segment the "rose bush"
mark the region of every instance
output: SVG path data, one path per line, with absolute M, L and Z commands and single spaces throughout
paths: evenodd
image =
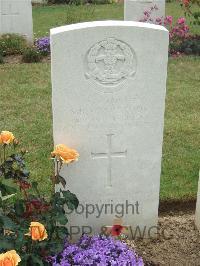
M 13 134 L 11 132 L 7 131 L 2 131 L 0 135 L 0 144 L 9 144 L 13 142 L 15 138 Z
M 186 19 L 183 17 L 178 18 L 178 20 L 174 22 L 174 20 L 172 16 L 160 17 L 158 17 L 154 19 L 152 17 L 152 12 L 153 12 L 158 9 L 156 5 L 150 8 L 150 9 L 145 11 L 143 18 L 139 21 L 144 22 L 153 23 L 159 25 L 164 25 L 169 31 L 169 54 L 172 55 L 176 55 L 184 52 L 181 50 L 182 44 L 182 43 L 190 37 L 189 32 L 189 27 L 186 23 Z M 195 50 L 193 54 L 196 54 Z
M 29 229 L 29 233 L 25 234 L 31 237 L 33 241 L 38 241 L 36 240 L 40 241 L 44 240 L 48 238 L 47 232 L 43 224 L 42 224 L 38 222 L 31 222 Z
M 0 254 L 0 266 L 17 266 L 21 260 L 20 256 L 17 254 L 15 250 L 11 250 L 7 252 L 6 253 Z
M 200 25 L 200 1 L 198 0 L 180 0 L 181 7 L 183 8 L 184 12 L 185 13 L 187 17 L 192 18 L 192 22 L 191 23 L 198 26 Z M 197 6 L 197 9 L 192 8 L 194 4 L 195 5 Z
M 65 204 L 71 210 L 78 207 L 79 202 L 76 196 L 68 190 L 66 190 L 66 181 L 60 174 L 62 167 L 67 164 L 77 161 L 79 154 L 75 151 L 62 144 L 56 146 L 52 154 L 52 158 L 57 170 L 50 176 L 52 183 L 52 194 L 48 199 L 42 196 L 38 188 L 38 184 L 30 179 L 30 174 L 26 167 L 25 160 L 26 150 L 20 148 L 19 143 L 11 131 L 2 131 L 0 135 L 0 266 L 16 266 L 20 261 L 20 265 L 44 265 L 48 264 L 46 260 L 47 256 L 54 255 L 62 250 L 64 241 L 68 235 L 68 231 L 66 227 L 68 220 L 64 208 Z M 55 184 L 59 184 L 60 190 L 55 193 Z
M 55 150 L 51 153 L 52 157 L 57 159 L 59 162 L 60 160 L 67 164 L 78 160 L 79 155 L 76 150 L 70 149 L 66 146 L 62 144 L 58 144 L 60 145 L 56 145 Z

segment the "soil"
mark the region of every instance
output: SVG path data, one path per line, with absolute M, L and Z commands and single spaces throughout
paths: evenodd
M 159 221 L 159 229 L 160 227 L 158 238 L 154 239 L 138 239 L 133 242 L 128 240 L 128 244 L 134 247 L 139 255 L 142 256 L 145 262 L 145 266 L 157 266 L 161 265 L 170 266 L 200 266 L 200 234 L 195 227 L 194 222 L 194 213 L 189 213 L 181 212 L 170 215 L 160 216 Z
M 4 59 L 4 63 L 7 64 L 21 64 L 23 63 L 22 59 L 22 55 L 11 55 L 9 56 L 5 56 Z M 50 63 L 51 61 L 51 60 L 50 56 L 44 56 L 41 61 L 43 63 Z
M 12 55 L 8 56 L 5 56 L 4 59 L 4 63 L 9 64 L 17 64 L 21 63 L 22 60 L 22 56 L 20 55 Z

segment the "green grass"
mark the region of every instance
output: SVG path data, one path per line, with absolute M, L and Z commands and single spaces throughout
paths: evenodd
M 200 60 L 193 57 L 185 57 L 178 59 L 170 59 L 169 63 L 166 106 L 163 157 L 161 183 L 161 199 L 182 199 L 195 197 L 196 195 L 200 154 L 199 150 L 200 112 L 199 102 L 200 96 L 199 84 L 200 78 Z M 1 98 L 0 129 L 4 129 L 13 131 L 17 137 L 29 151 L 27 158 L 32 177 L 39 182 L 41 190 L 47 195 L 50 191 L 50 182 L 48 177 L 52 169 L 52 163 L 50 159 L 50 153 L 53 148 L 52 131 L 51 98 L 50 64 L 39 63 L 40 64 L 0 65 L 1 87 Z
M 161 184 L 161 199 L 174 198 L 191 198 L 196 196 L 199 166 L 200 156 L 199 144 L 200 134 L 200 107 L 199 103 L 200 95 L 199 85 L 200 79 L 200 60 L 196 58 L 184 57 L 186 58 L 176 60 L 172 59 L 169 60 L 166 104 L 164 141 Z
M 185 57 L 177 59 L 170 59 L 169 64 L 167 90 L 163 155 L 161 183 L 161 199 L 185 199 L 196 197 L 198 174 L 200 157 L 199 146 L 200 118 L 200 109 L 199 105 L 200 93 L 199 87 L 200 71 L 200 59 L 193 57 Z M 11 130 L 21 142 L 24 147 L 30 152 L 27 155 L 28 164 L 32 177 L 39 182 L 41 191 L 47 196 L 50 191 L 50 182 L 48 177 L 53 169 L 52 161 L 50 159 L 50 153 L 53 149 L 52 128 L 51 95 L 50 68 L 50 64 L 44 63 L 37 64 L 0 65 L 0 75 L 1 79 L 0 88 L 0 104 L 1 108 L 0 117 L 0 130 Z M 66 24 L 83 21 L 109 19 L 123 19 L 123 5 L 117 4 L 112 5 L 84 6 L 56 6 L 34 7 L 33 12 L 35 37 L 48 35 L 50 28 Z M 166 5 L 166 14 L 175 16 L 175 18 L 183 16 L 183 12 L 177 3 L 173 2 Z M 200 30 L 195 27 L 191 27 L 192 32 L 197 34 Z
M 40 37 L 44 36 L 49 35 L 49 31 L 51 28 L 73 23 L 86 21 L 99 20 L 104 20 L 108 19 L 110 20 L 114 19 L 119 20 L 123 20 L 123 4 L 111 4 L 109 5 L 73 6 L 62 5 L 48 6 L 38 6 L 33 8 L 34 29 L 35 37 Z M 175 20 L 180 17 L 185 15 L 178 2 L 172 2 L 170 3 L 166 3 L 166 15 L 172 15 Z M 191 25 L 190 29 L 192 33 L 200 33 L 200 27 Z M 187 21 L 189 25 L 189 20 L 187 20 Z

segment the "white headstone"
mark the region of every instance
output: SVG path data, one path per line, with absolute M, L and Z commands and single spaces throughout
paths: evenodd
M 32 7 L 31 0 L 0 0 L 0 36 L 1 34 L 10 33 L 14 33 L 25 36 L 29 42 L 33 42 L 33 33 L 32 12 Z
M 140 21 L 145 17 L 144 12 L 146 11 L 151 13 L 150 16 L 153 20 L 154 22 L 156 18 L 160 17 L 164 18 L 165 16 L 165 0 L 158 0 L 160 1 L 154 0 L 125 0 L 124 15 L 124 20 L 131 21 Z M 152 7 L 154 9 L 151 11 Z M 148 22 L 150 22 L 149 19 Z
M 199 175 L 199 182 L 198 186 L 197 199 L 196 208 L 195 223 L 199 231 L 200 231 L 200 172 Z
M 157 225 L 163 133 L 168 53 L 168 31 L 161 26 L 146 23 L 119 21 L 103 21 L 77 24 L 51 29 L 52 70 L 53 102 L 53 122 L 54 144 L 62 143 L 76 149 L 80 154 L 80 161 L 64 168 L 62 174 L 67 180 L 67 188 L 78 196 L 81 204 L 77 211 L 69 216 L 71 226 L 78 226 L 80 234 L 83 226 L 91 226 L 93 233 L 99 232 L 102 225 L 112 225 L 113 219 L 117 216 L 121 216 L 125 225 L 140 226 L 141 230 L 146 227 L 146 231 L 152 226 Z
M 47 0 L 32 0 L 32 3 L 37 4 L 43 4 L 47 3 Z

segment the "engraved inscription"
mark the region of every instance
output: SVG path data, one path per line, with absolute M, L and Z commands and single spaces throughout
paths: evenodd
M 88 79 L 93 79 L 99 83 L 103 85 L 116 85 L 128 78 L 133 77 L 136 71 L 136 59 L 135 54 L 131 47 L 123 41 L 112 38 L 108 38 L 91 47 L 86 56 L 86 72 L 85 74 Z
M 115 134 L 108 134 L 107 137 L 107 142 L 108 148 L 106 153 L 91 153 L 93 159 L 108 159 L 107 173 L 106 186 L 108 187 L 112 187 L 112 158 L 125 158 L 127 155 L 127 150 L 122 152 L 112 152 L 112 136 Z

